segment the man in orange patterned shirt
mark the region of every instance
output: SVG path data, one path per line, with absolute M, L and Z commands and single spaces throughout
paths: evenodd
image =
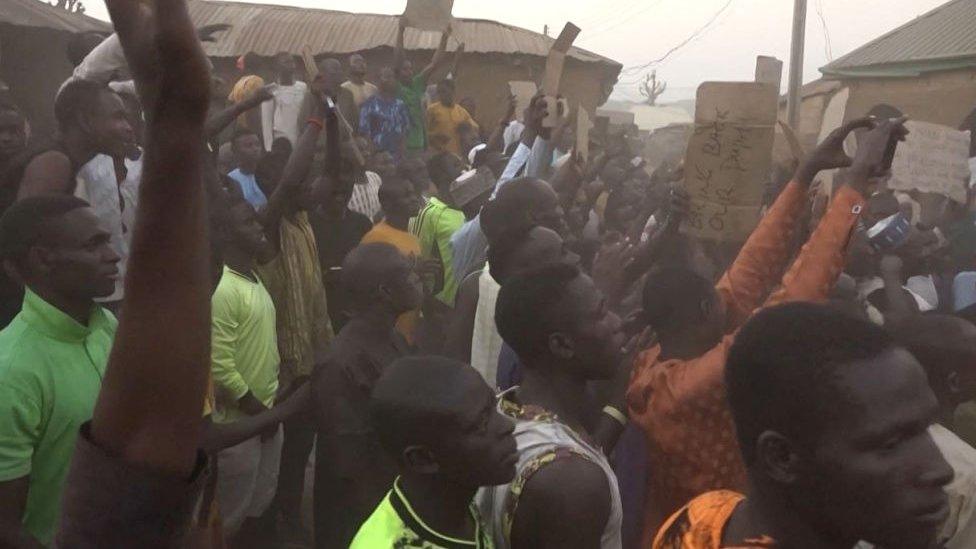
M 744 245 L 738 257 L 715 288 L 688 268 L 669 267 L 650 273 L 644 289 L 643 306 L 645 317 L 657 333 L 659 344 L 638 356 L 628 393 L 629 416 L 647 433 L 649 474 L 643 537 L 645 548 L 665 518 L 699 494 L 716 489 L 744 489 L 745 473 L 735 444 L 734 431 L 725 399 L 723 378 L 726 356 L 738 329 L 759 307 L 789 301 L 823 301 L 842 270 L 848 240 L 864 202 L 869 179 L 884 161 L 884 148 L 880 162 L 871 157 L 864 176 L 838 190 L 829 210 L 789 270 L 780 280 L 790 254 L 791 237 L 806 201 L 807 188 L 820 170 L 851 166 L 854 161 L 843 152 L 843 140 L 855 129 L 875 126 L 871 119 L 858 119 L 833 132 L 801 166 Z M 782 287 L 767 298 L 774 286 L 782 279 Z
M 932 549 L 943 546 L 936 536 L 949 514 L 949 498 L 944 489 L 954 474 L 929 430 L 940 410 L 921 364 L 881 328 L 825 304 L 789 303 L 765 309 L 749 320 L 739 333 L 728 354 L 725 377 L 728 400 L 749 479 L 748 496 L 728 491 L 707 492 L 676 513 L 659 532 L 652 549 L 850 549 L 861 540 L 887 549 Z

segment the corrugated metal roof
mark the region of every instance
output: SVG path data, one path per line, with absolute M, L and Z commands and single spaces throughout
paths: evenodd
M 217 42 L 205 44 L 206 54 L 216 57 L 237 57 L 251 51 L 269 57 L 281 51 L 300 52 L 307 43 L 315 54 L 326 53 L 341 54 L 367 50 L 383 46 L 394 47 L 398 23 L 395 15 L 359 14 L 328 10 L 236 2 L 189 0 L 190 15 L 196 25 L 227 23 L 234 25 L 231 30 L 219 34 Z M 531 31 L 493 21 L 457 18 L 453 34 L 466 44 L 466 52 L 483 53 L 522 54 L 546 56 L 554 39 Z M 440 38 L 439 33 L 407 29 L 404 46 L 409 50 L 435 50 Z M 579 60 L 621 66 L 617 62 L 574 46 L 568 55 Z M 450 49 L 457 43 L 452 39 Z
M 886 66 L 924 63 L 971 58 L 976 58 L 976 0 L 953 0 L 876 39 L 820 69 L 826 75 L 836 74 Z
M 66 10 L 52 6 L 41 0 L 0 0 L 0 23 L 18 26 L 36 27 L 67 31 L 73 33 L 95 31 L 111 31 L 111 25 L 80 13 L 71 13 Z

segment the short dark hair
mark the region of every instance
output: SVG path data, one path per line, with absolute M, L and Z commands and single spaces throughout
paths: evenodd
M 748 465 L 756 461 L 756 441 L 762 432 L 771 429 L 792 436 L 809 439 L 819 434 L 827 420 L 838 417 L 848 411 L 854 404 L 837 379 L 839 370 L 854 362 L 872 359 L 896 348 L 894 341 L 882 328 L 840 312 L 828 306 L 809 303 L 791 303 L 765 309 L 753 316 L 739 332 L 726 360 L 725 380 L 728 399 L 744 461 Z
M 701 302 L 714 292 L 711 282 L 685 266 L 666 265 L 655 268 L 648 273 L 642 293 L 643 318 L 658 332 L 680 329 L 701 319 Z
M 354 305 L 360 307 L 366 305 L 375 297 L 374 292 L 380 285 L 389 283 L 400 274 L 398 270 L 405 260 L 397 248 L 390 244 L 377 242 L 375 243 L 361 244 L 348 253 L 343 262 L 341 280 L 343 288 L 348 292 Z
M 232 145 L 236 144 L 237 140 L 243 137 L 252 135 L 257 137 L 260 139 L 258 132 L 252 129 L 248 128 L 241 127 L 237 127 L 234 131 L 230 141 Z
M 495 312 L 496 328 L 503 339 L 521 358 L 534 358 L 548 354 L 548 338 L 551 333 L 564 325 L 567 316 L 557 306 L 567 294 L 568 285 L 582 274 L 577 266 L 560 263 L 555 263 L 517 273 L 508 278 L 498 293 Z
M 458 414 L 465 408 L 464 395 L 457 390 L 465 374 L 475 373 L 468 365 L 452 359 L 436 356 L 401 357 L 385 369 L 373 389 L 369 405 L 370 419 L 383 446 L 392 457 L 399 458 L 405 448 L 414 445 L 430 445 L 436 443 L 448 429 L 459 427 L 456 420 Z
M 545 198 L 545 188 L 548 184 L 541 180 L 522 176 L 505 184 L 498 192 L 494 199 L 484 205 L 480 219 L 482 230 L 489 242 L 498 239 L 508 226 L 515 222 L 522 222 L 527 219 L 537 203 Z
M 30 249 L 51 237 L 53 220 L 77 209 L 89 207 L 89 203 L 72 195 L 52 194 L 45 194 L 25 198 L 13 204 L 0 218 L 0 260 L 8 260 L 18 265 L 22 265 Z
M 54 107 L 54 114 L 59 127 L 62 131 L 77 124 L 79 113 L 92 113 L 98 109 L 98 101 L 103 93 L 113 93 L 110 88 L 100 83 L 84 79 L 74 79 L 65 84 L 56 97 Z
M 428 173 L 432 181 L 436 186 L 441 187 L 451 184 L 455 178 L 451 172 L 452 168 L 449 162 L 457 157 L 452 152 L 445 151 L 433 155 L 427 162 Z
M 502 284 L 512 274 L 510 262 L 512 256 L 527 239 L 530 232 L 539 225 L 529 223 L 518 223 L 509 227 L 490 244 L 487 251 L 487 258 L 490 274 L 497 283 Z
M 456 89 L 456 84 L 454 80 L 450 78 L 445 78 L 438 82 L 437 85 L 438 88 L 443 87 L 454 89 Z
M 888 328 L 895 340 L 915 357 L 925 370 L 930 384 L 940 399 L 948 388 L 944 385 L 950 373 L 976 369 L 972 364 L 976 356 L 967 337 L 960 332 L 960 328 L 972 323 L 962 317 L 939 314 L 922 314 L 911 316 Z
M 393 193 L 402 189 L 406 189 L 413 193 L 413 186 L 404 178 L 397 176 L 384 178 L 382 183 L 379 188 L 377 194 L 381 207 L 385 208 L 394 198 Z

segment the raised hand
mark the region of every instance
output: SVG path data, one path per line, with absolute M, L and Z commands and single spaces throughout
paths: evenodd
M 185 0 L 107 0 L 106 5 L 120 39 L 131 72 L 136 82 L 143 108 L 150 122 L 160 108 L 171 108 L 187 120 L 203 123 L 208 108 L 210 87 L 210 65 L 202 50 L 198 36 L 191 23 Z M 159 105 L 158 100 L 162 89 L 180 90 L 166 95 L 166 105 Z
M 884 120 L 880 122 L 870 131 L 864 134 L 858 145 L 858 149 L 851 165 L 851 176 L 849 184 L 864 194 L 871 183 L 871 179 L 883 176 L 890 170 L 891 164 L 898 142 L 904 141 L 909 132 L 904 125 L 907 119 L 903 117 L 896 119 Z
M 215 42 L 214 33 L 221 32 L 231 29 L 232 25 L 224 23 L 214 24 L 204 26 L 197 29 L 197 33 L 198 39 L 202 42 Z
M 849 134 L 857 129 L 873 129 L 877 122 L 873 117 L 865 117 L 853 120 L 841 127 L 836 129 L 827 136 L 799 167 L 795 178 L 798 182 L 809 185 L 820 171 L 830 169 L 850 167 L 854 160 L 845 153 L 843 146 L 844 142 Z

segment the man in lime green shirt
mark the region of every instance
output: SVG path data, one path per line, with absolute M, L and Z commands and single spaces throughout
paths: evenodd
M 253 207 L 242 199 L 237 199 L 229 209 L 226 225 L 221 232 L 225 267 L 220 281 L 212 297 L 211 369 L 216 396 L 216 408 L 212 417 L 215 423 L 227 423 L 266 412 L 273 405 L 278 388 L 279 359 L 276 330 L 276 313 L 270 294 L 255 273 L 257 257 L 265 257 L 271 248 Z M 261 516 L 268 507 L 276 490 L 282 438 L 278 425 L 268 432 L 221 451 L 218 455 L 217 499 L 223 522 L 225 536 L 230 539 L 241 531 L 247 521 Z
M 427 149 L 426 113 L 423 103 L 423 99 L 429 82 L 433 74 L 444 66 L 447 60 L 446 51 L 448 39 L 453 31 L 450 27 L 442 35 L 440 43 L 430 63 L 421 71 L 415 74 L 413 62 L 406 57 L 404 47 L 404 33 L 409 23 L 406 18 L 400 17 L 395 54 L 394 66 L 398 82 L 398 96 L 407 106 L 410 118 L 410 127 L 406 140 L 406 146 L 408 153 L 419 154 Z
M 497 410 L 494 393 L 472 367 L 450 359 L 431 356 L 400 358 L 383 372 L 372 393 L 369 408 L 375 429 L 386 451 L 397 459 L 400 475 L 394 482 L 392 489 L 358 531 L 349 549 L 392 549 L 401 547 L 489 549 L 493 547 L 492 537 L 472 501 L 479 487 L 507 484 L 514 477 L 517 458 L 514 424 Z
M 120 257 L 110 248 L 110 236 L 86 201 L 67 195 L 40 195 L 17 202 L 0 219 L 0 259 L 26 286 L 22 310 L 0 334 L 0 545 L 27 546 L 51 543 L 60 512 L 60 499 L 79 429 L 92 415 L 117 327 L 116 318 L 93 300 L 113 294 Z

